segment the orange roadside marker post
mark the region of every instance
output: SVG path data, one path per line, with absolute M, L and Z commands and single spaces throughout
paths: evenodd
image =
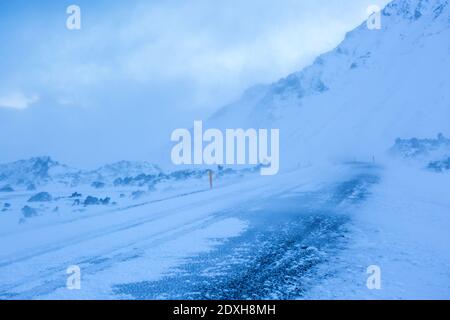
M 209 177 L 210 189 L 214 188 L 213 187 L 213 185 L 212 182 L 213 184 L 212 177 L 212 170 L 209 170 Z

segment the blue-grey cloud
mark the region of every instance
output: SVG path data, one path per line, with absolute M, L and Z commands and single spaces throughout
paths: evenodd
M 344 3 L 339 0 L 258 0 L 213 2 L 204 0 L 192 1 L 86 1 L 44 1 L 34 2 L 19 0 L 15 1 L 0 1 L 0 41 L 5 50 L 0 50 L 0 120 L 3 132 L 8 132 L 0 141 L 3 151 L 0 160 L 9 160 L 30 155 L 48 153 L 65 161 L 89 164 L 122 158 L 157 158 L 156 149 L 168 140 L 170 129 L 184 124 L 189 125 L 194 118 L 205 118 L 218 107 L 238 97 L 245 88 L 257 83 L 273 81 L 310 63 L 316 55 L 334 47 L 343 37 L 346 32 L 361 22 L 365 17 L 367 7 L 372 4 L 385 5 L 388 0 L 349 0 Z M 66 30 L 66 6 L 76 4 L 81 7 L 82 29 L 78 31 Z M 5 136 L 15 137 L 13 141 Z

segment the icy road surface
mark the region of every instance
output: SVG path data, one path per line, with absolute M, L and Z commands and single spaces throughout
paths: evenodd
M 95 299 L 159 299 L 285 299 L 300 298 L 311 286 L 320 282 L 324 274 L 316 274 L 317 265 L 326 265 L 329 258 L 340 254 L 350 236 L 347 227 L 351 212 L 370 195 L 370 187 L 378 181 L 378 169 L 364 164 L 353 164 L 336 168 L 321 175 L 302 170 L 272 178 L 254 177 L 221 187 L 219 182 L 215 190 L 194 190 L 156 201 L 145 202 L 77 218 L 73 218 L 61 223 L 41 225 L 22 232 L 5 232 L 0 235 L 1 246 L 0 259 L 0 297 L 4 299 L 42 298 Z M 66 288 L 67 275 L 65 270 L 73 264 L 81 268 L 81 290 L 70 290 Z

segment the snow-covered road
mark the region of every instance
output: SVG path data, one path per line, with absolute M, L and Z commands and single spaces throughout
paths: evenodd
M 1 234 L 0 269 L 0 297 L 12 299 L 31 298 L 134 298 L 138 299 L 167 298 L 299 298 L 315 278 L 315 265 L 326 264 L 328 256 L 338 254 L 347 239 L 346 223 L 349 218 L 346 211 L 365 198 L 370 185 L 377 182 L 375 168 L 353 164 L 334 168 L 331 172 L 324 169 L 323 176 L 300 170 L 274 178 L 266 183 L 261 183 L 260 176 L 212 190 L 196 190 L 94 214 L 43 225 L 20 232 L 10 232 Z M 81 268 L 81 290 L 68 290 L 66 268 L 75 264 Z
M 115 292 L 130 295 L 134 298 L 143 299 L 167 298 L 176 299 L 291 299 L 300 298 L 317 279 L 315 268 L 318 264 L 326 264 L 329 255 L 338 255 L 340 250 L 345 246 L 348 235 L 346 224 L 349 219 L 344 202 L 348 200 L 353 204 L 363 200 L 366 196 L 370 185 L 377 182 L 377 176 L 370 174 L 360 174 L 347 181 L 313 192 L 296 192 L 277 194 L 254 203 L 248 203 L 219 214 L 246 220 L 249 226 L 243 234 L 228 241 L 209 252 L 187 259 L 184 264 L 165 277 L 157 281 L 148 281 L 115 285 Z

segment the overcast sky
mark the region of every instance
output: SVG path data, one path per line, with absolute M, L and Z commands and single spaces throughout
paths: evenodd
M 181 126 L 191 127 L 193 119 L 206 119 L 214 110 L 238 98 L 247 87 L 260 83 L 269 83 L 300 69 L 311 62 L 317 55 L 333 48 L 343 39 L 345 33 L 361 23 L 367 16 L 367 6 L 374 4 L 384 6 L 389 0 L 272 0 L 182 1 L 56 0 L 50 1 L 0 0 L 0 140 L 0 161 L 10 161 L 37 155 L 50 155 L 63 162 L 86 167 L 120 159 L 139 160 L 157 160 L 162 158 L 157 152 L 161 145 L 168 144 L 171 130 Z M 81 30 L 71 31 L 66 28 L 66 7 L 76 3 L 81 9 Z

